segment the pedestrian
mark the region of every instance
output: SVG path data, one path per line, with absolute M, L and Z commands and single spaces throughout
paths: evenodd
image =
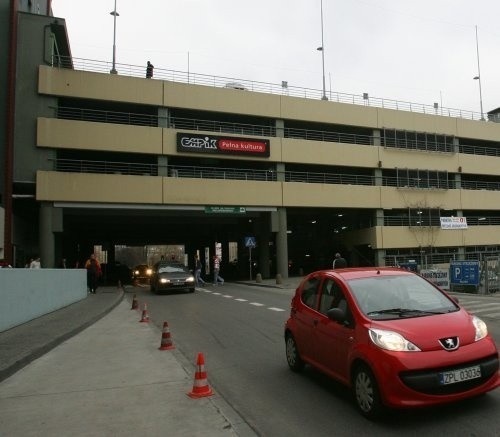
M 342 257 L 340 253 L 336 253 L 335 256 L 335 258 L 333 262 L 332 269 L 336 269 L 345 268 L 347 267 L 347 263 L 345 259 Z
M 206 285 L 205 281 L 201 278 L 201 273 L 203 265 L 202 266 L 201 260 L 200 260 L 198 255 L 195 255 L 195 284 L 197 288 L 201 285 Z
M 66 262 L 66 258 L 63 258 L 61 259 L 60 268 L 65 269 L 67 268 Z
M 149 61 L 147 61 L 146 74 L 146 78 L 149 79 L 153 77 L 153 73 L 154 65 Z
M 91 294 L 95 294 L 98 286 L 98 282 L 102 272 L 100 264 L 95 255 L 96 254 L 91 254 L 89 259 L 85 262 L 85 267 L 87 270 L 87 283 L 89 290 Z
M 31 269 L 40 269 L 41 267 L 40 257 L 39 256 L 35 256 L 33 260 L 31 261 L 30 266 Z
M 213 279 L 214 277 L 213 284 L 215 286 L 217 286 L 219 282 L 223 285 L 224 285 L 224 279 L 219 275 L 220 269 L 220 259 L 218 256 L 214 255 L 213 260 L 214 264 Z

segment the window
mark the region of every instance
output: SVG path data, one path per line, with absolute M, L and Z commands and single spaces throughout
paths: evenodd
M 308 281 L 304 283 L 303 290 L 301 297 L 302 302 L 307 306 L 316 309 L 317 307 L 317 298 L 319 290 L 320 277 L 311 277 Z
M 396 168 L 397 180 L 397 187 L 407 187 L 423 189 L 447 189 L 449 185 L 448 176 L 448 172 L 444 171 L 414 169 L 402 168 Z

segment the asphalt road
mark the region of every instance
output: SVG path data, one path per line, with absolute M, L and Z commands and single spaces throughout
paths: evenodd
M 192 294 L 151 295 L 148 288 L 134 288 L 141 302 L 147 302 L 151 320 L 161 328 L 164 321 L 168 322 L 173 343 L 187 361 L 194 362 L 198 353 L 203 352 L 209 384 L 237 410 L 258 434 L 264 436 L 398 436 L 402 435 L 415 436 L 500 436 L 500 389 L 479 398 L 445 407 L 413 411 L 398 411 L 377 423 L 370 422 L 358 414 L 352 401 L 349 390 L 308 367 L 300 374 L 291 373 L 286 363 L 283 335 L 283 325 L 288 316 L 292 291 L 227 283 L 223 286 L 199 289 Z M 484 316 L 499 345 L 500 324 L 499 318 Z M 490 313 L 494 305 L 500 312 L 500 299 L 495 299 L 489 307 Z M 478 312 L 484 309 L 480 301 L 473 304 Z M 461 302 L 467 307 L 467 299 L 471 300 L 473 296 L 461 298 Z

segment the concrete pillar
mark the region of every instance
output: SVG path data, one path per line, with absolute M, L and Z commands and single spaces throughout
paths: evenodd
M 375 212 L 375 226 L 384 226 L 384 210 L 382 209 L 377 209 Z
M 258 262 L 259 270 L 263 278 L 270 278 L 270 256 L 269 243 L 271 235 L 270 234 L 269 213 L 262 213 L 258 220 L 256 230 L 257 234 L 258 248 Z
M 271 222 L 271 230 L 276 233 L 276 269 L 277 277 L 284 279 L 288 278 L 288 267 L 287 218 L 286 208 L 279 207 L 276 213 L 272 213 Z M 285 127 L 284 120 L 277 119 L 275 123 L 276 127 L 276 137 L 280 138 L 284 138 L 285 134 Z M 285 163 L 276 163 L 277 181 L 285 181 Z
M 158 176 L 169 176 L 168 171 L 168 157 L 165 155 L 159 155 L 157 159 L 158 167 Z
M 288 278 L 288 264 L 287 225 L 287 217 L 286 208 L 278 208 L 277 215 L 278 229 L 276 237 L 277 272 L 284 279 Z
M 159 109 L 158 107 L 158 127 L 168 128 L 171 125 L 170 120 L 170 116 L 169 109 L 164 107 L 160 107 Z
M 457 260 L 464 260 L 466 259 L 465 252 L 465 247 L 458 247 L 457 249 L 458 251 L 457 256 Z
M 170 127 L 170 114 L 168 108 L 160 107 L 158 110 L 158 127 L 166 128 Z M 159 155 L 158 158 L 158 176 L 168 176 L 168 157 L 165 155 Z M 164 144 L 162 149 L 165 149 Z
M 383 184 L 382 174 L 382 170 L 378 168 L 374 170 L 373 175 L 374 173 L 374 178 L 375 186 L 382 186 Z
M 386 251 L 383 249 L 378 249 L 376 250 L 375 251 L 375 266 L 380 267 L 382 267 L 386 265 L 385 260 Z
M 45 268 L 55 268 L 55 241 L 53 227 L 53 205 L 47 202 L 42 202 L 40 207 L 39 216 L 39 242 L 41 266 Z
M 279 138 L 284 138 L 284 120 L 278 119 L 275 121 L 276 133 L 276 137 Z
M 285 182 L 285 165 L 282 163 L 277 163 L 276 166 L 277 181 Z
M 381 146 L 381 131 L 378 129 L 374 129 L 372 135 L 372 139 L 374 147 L 375 146 Z

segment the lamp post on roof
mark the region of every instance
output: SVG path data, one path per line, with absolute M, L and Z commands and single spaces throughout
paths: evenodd
M 483 121 L 485 120 L 484 116 L 482 98 L 481 75 L 480 72 L 479 51 L 478 44 L 478 36 L 477 25 L 475 26 L 476 40 L 476 47 L 477 59 L 478 71 L 478 75 L 473 78 L 474 80 L 478 80 L 479 88 L 480 102 L 481 120 Z
M 116 19 L 119 14 L 116 10 L 116 1 L 118 0 L 114 0 L 114 10 L 110 12 L 110 15 L 113 15 L 114 19 L 114 23 L 113 44 L 113 51 L 112 68 L 110 71 L 111 74 L 117 74 L 117 71 L 115 67 L 116 63 Z
M 321 4 L 321 46 L 316 49 L 321 52 L 322 56 L 322 73 L 323 91 L 322 100 L 328 100 L 327 96 L 326 95 L 325 74 L 324 53 L 324 48 L 323 27 L 323 4 L 322 0 L 321 0 L 320 6 Z

